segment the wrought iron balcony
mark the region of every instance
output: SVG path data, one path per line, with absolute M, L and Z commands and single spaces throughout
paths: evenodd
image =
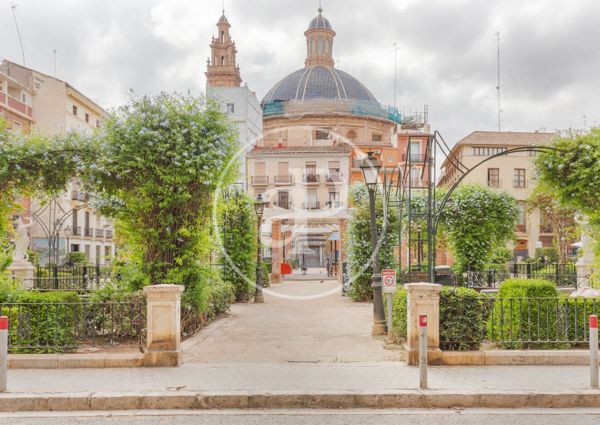
M 112 239 L 113 237 L 113 230 L 106 229 L 105 232 L 105 238 L 108 239 Z
M 288 185 L 292 184 L 293 178 L 292 180 L 292 175 L 288 174 L 286 175 L 276 175 L 274 178 L 274 183 L 277 184 Z
M 326 182 L 329 183 L 340 183 L 342 180 L 340 172 L 335 170 L 331 170 L 327 173 L 326 178 Z
M 303 177 L 303 182 L 305 183 L 314 184 L 318 184 L 320 181 L 320 177 L 319 175 L 314 173 L 309 173 L 311 174 L 304 174 Z
M 251 176 L 251 184 L 254 185 L 268 185 L 269 181 L 269 176 Z
M 89 228 L 88 227 L 84 228 L 84 236 L 87 237 L 92 237 L 93 235 L 93 228 Z
M 320 202 L 316 201 L 309 201 L 307 202 L 303 202 L 303 209 L 310 209 L 308 210 L 315 209 L 320 209 Z
M 104 236 L 104 229 L 99 229 L 98 227 L 95 231 L 95 236 L 99 238 L 103 238 Z

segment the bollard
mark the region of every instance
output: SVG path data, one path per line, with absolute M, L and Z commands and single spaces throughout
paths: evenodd
M 589 315 L 589 331 L 590 353 L 590 366 L 591 388 L 599 388 L 598 363 L 598 317 L 595 315 Z
M 8 317 L 2 315 L 0 318 L 0 392 L 5 392 L 7 389 L 7 379 L 8 357 L 8 326 L 9 324 Z
M 428 384 L 427 381 L 427 353 L 428 349 L 427 332 L 427 315 L 419 315 L 419 356 L 420 378 L 420 389 L 427 389 Z

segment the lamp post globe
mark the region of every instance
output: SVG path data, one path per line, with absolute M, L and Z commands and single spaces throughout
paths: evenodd
M 266 206 L 267 202 L 263 201 L 262 195 L 260 193 L 256 199 L 254 206 L 255 212 L 257 216 L 257 250 L 256 273 L 255 302 L 256 303 L 263 303 L 264 301 L 262 272 L 263 274 L 262 265 L 262 250 L 260 230 L 265 206 Z
M 371 285 L 373 292 L 373 306 L 374 320 L 372 330 L 372 335 L 383 335 L 387 332 L 383 301 L 382 290 L 381 269 L 379 257 L 377 250 L 378 234 L 376 223 L 376 194 L 381 166 L 381 162 L 374 156 L 372 151 L 369 151 L 367 156 L 363 161 L 360 167 L 367 187 L 369 196 L 370 218 L 370 230 L 372 254 L 372 270 Z

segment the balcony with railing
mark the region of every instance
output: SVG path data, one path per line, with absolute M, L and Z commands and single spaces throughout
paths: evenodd
M 255 186 L 265 186 L 269 184 L 269 176 L 262 175 L 260 176 L 251 176 L 251 184 Z
M 343 207 L 343 203 L 340 201 L 328 201 L 326 204 L 328 208 L 341 208 Z
M 95 231 L 95 236 L 98 238 L 103 238 L 104 236 L 104 229 L 96 228 Z
M 85 227 L 84 230 L 84 236 L 87 237 L 92 237 L 93 235 L 93 228 Z
M 553 228 L 551 224 L 540 224 L 539 231 L 540 233 L 544 233 L 548 234 L 553 233 Z
M 303 209 L 312 210 L 316 209 L 320 209 L 320 202 L 318 201 L 305 201 L 307 202 L 303 202 Z
M 274 178 L 274 183 L 277 185 L 291 185 L 293 181 L 293 178 L 291 174 L 286 174 L 288 175 L 276 175 Z
M 5 105 L 9 109 L 31 119 L 33 115 L 31 106 L 28 105 L 11 96 L 4 92 L 0 91 L 0 104 Z
M 425 154 L 410 153 L 408 154 L 403 154 L 402 157 L 402 162 L 408 162 L 414 164 L 421 164 L 425 163 L 427 159 Z
M 81 226 L 74 226 L 72 230 L 72 235 L 75 236 L 82 236 L 82 230 Z
M 327 184 L 337 184 L 342 182 L 342 178 L 340 173 L 339 170 L 329 170 L 326 176 L 326 180 Z
M 105 238 L 108 239 L 112 239 L 113 237 L 113 230 L 107 229 L 105 231 Z
M 303 182 L 307 184 L 312 185 L 319 184 L 320 182 L 320 177 L 318 174 L 314 173 L 310 173 L 308 174 L 304 174 L 303 177 Z

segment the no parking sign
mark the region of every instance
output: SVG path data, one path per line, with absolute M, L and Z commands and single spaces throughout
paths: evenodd
M 396 270 L 392 269 L 383 269 L 382 272 L 382 289 L 383 293 L 394 293 L 396 290 Z

